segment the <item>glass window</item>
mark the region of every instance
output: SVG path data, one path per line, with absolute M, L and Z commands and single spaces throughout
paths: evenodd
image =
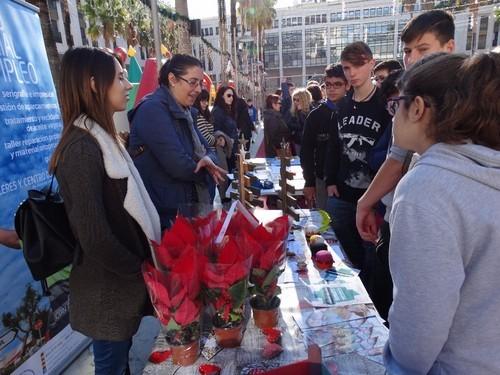
M 277 33 L 265 33 L 264 56 L 264 63 L 266 68 L 275 68 L 279 67 L 279 58 L 278 54 L 279 44 L 279 38 Z M 283 35 L 285 34 L 287 33 L 283 33 Z
M 213 34 L 213 27 L 210 27 L 209 30 L 209 35 L 212 36 Z
M 355 17 L 356 19 L 360 19 L 361 17 L 361 12 L 360 10 L 356 10 L 355 13 Z
M 291 31 L 282 33 L 282 51 L 283 67 L 287 67 L 302 66 L 302 31 L 299 30 L 295 31 Z M 277 55 L 277 47 L 275 48 L 276 53 Z M 266 43 L 266 50 L 268 47 Z
M 327 28 L 318 28 L 316 29 L 310 29 L 305 31 L 305 50 L 306 66 L 313 66 L 318 65 L 322 66 L 326 64 L 327 60 L 326 50 L 327 42 Z
M 487 16 L 483 16 L 480 20 L 479 30 L 478 43 L 478 49 L 485 49 L 486 47 L 487 32 L 488 26 L 488 18 Z
M 349 11 L 348 19 L 353 19 L 354 17 L 354 11 Z
M 316 15 L 316 23 L 321 23 L 321 15 L 317 14 L 319 15 Z
M 298 20 L 297 25 L 300 26 L 302 25 L 302 17 L 298 17 Z
M 376 15 L 376 9 L 374 8 L 370 8 L 370 17 L 375 17 Z
M 363 12 L 363 17 L 366 18 L 370 17 L 370 9 L 364 9 Z
M 311 17 L 307 16 L 305 18 L 305 25 L 309 25 L 310 23 L 310 18 Z
M 288 28 L 289 27 L 292 26 L 292 22 L 291 18 L 287 18 L 286 24 Z
M 390 8 L 388 7 L 384 7 L 383 10 L 383 15 L 386 16 L 390 14 Z
M 323 23 L 327 23 L 327 16 L 326 14 L 322 14 L 321 22 Z
M 377 7 L 377 17 L 379 17 L 383 15 L 383 10 L 380 6 L 378 9 Z

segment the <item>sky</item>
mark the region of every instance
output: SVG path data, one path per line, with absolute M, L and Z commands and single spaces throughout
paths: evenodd
M 188 5 L 189 17 L 192 19 L 200 19 L 216 17 L 218 16 L 217 5 L 217 0 L 188 0 Z M 288 7 L 293 5 L 299 3 L 300 0 L 277 0 L 277 7 Z M 168 4 L 174 8 L 175 0 L 159 0 Z M 229 0 L 226 0 L 226 13 L 229 17 Z

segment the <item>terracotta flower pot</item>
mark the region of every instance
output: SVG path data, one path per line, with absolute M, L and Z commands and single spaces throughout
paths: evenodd
M 172 356 L 172 360 L 173 364 L 183 366 L 189 366 L 193 364 L 197 361 L 199 354 L 199 339 L 191 343 L 183 345 L 171 345 Z
M 277 298 L 278 304 L 271 308 L 267 309 L 258 308 L 261 306 L 256 306 L 256 299 L 250 299 L 250 305 L 252 306 L 253 316 L 255 326 L 261 329 L 266 328 L 270 328 L 278 326 L 279 314 L 279 307 L 280 303 L 279 298 Z
M 243 336 L 243 328 L 241 323 L 237 326 L 228 328 L 219 328 L 214 326 L 214 330 L 216 338 L 218 345 L 224 348 L 232 348 L 240 346 Z

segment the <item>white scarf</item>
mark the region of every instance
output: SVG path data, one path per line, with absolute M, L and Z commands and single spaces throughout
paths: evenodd
M 159 216 L 155 207 L 133 162 L 128 153 L 122 145 L 117 142 L 95 122 L 86 116 L 82 115 L 75 121 L 74 125 L 88 131 L 97 141 L 100 147 L 103 157 L 105 170 L 108 176 L 113 179 L 127 179 L 127 191 L 124 202 L 124 207 L 131 217 L 135 219 L 143 231 L 147 238 L 155 265 L 157 265 L 153 249 L 150 241 L 153 240 L 158 243 L 161 241 L 161 229 Z

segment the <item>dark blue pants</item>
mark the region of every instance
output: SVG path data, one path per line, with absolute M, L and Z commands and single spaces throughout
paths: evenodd
M 341 246 L 353 266 L 361 270 L 360 277 L 369 293 L 372 288 L 372 276 L 373 264 L 375 256 L 375 249 L 374 245 L 363 241 L 357 230 L 356 223 L 356 205 L 352 203 L 333 197 L 328 197 L 327 204 L 327 209 L 332 221 L 332 227 Z
M 95 375 L 125 375 L 130 374 L 128 360 L 129 362 L 129 352 L 132 345 L 132 339 L 128 340 L 122 341 L 94 340 L 93 343 L 93 347 L 95 367 Z

